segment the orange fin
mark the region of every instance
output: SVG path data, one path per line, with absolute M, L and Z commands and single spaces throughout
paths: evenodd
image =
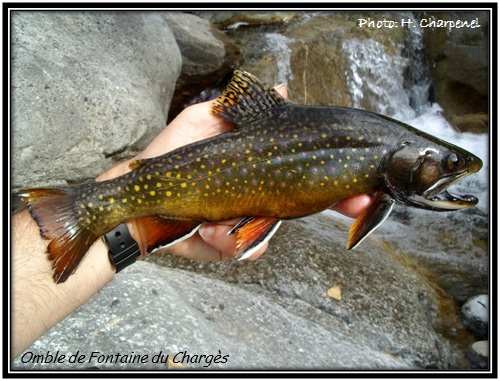
M 19 196 L 26 205 L 39 226 L 42 237 L 51 241 L 48 247 L 48 257 L 52 262 L 53 278 L 56 283 L 63 283 L 75 271 L 89 249 L 99 236 L 82 226 L 75 211 L 75 205 L 78 194 L 78 187 L 67 187 L 50 189 L 42 188 L 21 190 Z
M 136 223 L 140 231 L 141 236 L 147 245 L 147 251 L 150 253 L 161 247 L 167 247 L 190 237 L 196 232 L 201 224 L 199 221 L 187 220 L 181 220 L 165 218 L 157 215 L 136 218 Z
M 267 217 L 246 217 L 239 222 L 235 227 L 228 232 L 228 235 L 236 233 L 237 235 L 236 258 L 239 260 L 243 260 L 248 258 L 252 255 L 265 243 L 273 236 L 281 224 L 283 220 Z
M 378 192 L 376 195 L 374 200 L 371 205 L 367 207 L 351 226 L 349 231 L 346 250 L 350 250 L 356 248 L 363 240 L 383 223 L 389 215 L 396 201 L 383 192 Z
M 242 71 L 236 70 L 229 84 L 212 106 L 212 113 L 217 116 L 234 124 L 241 125 L 272 115 L 279 108 L 289 103 L 278 92 L 249 73 Z

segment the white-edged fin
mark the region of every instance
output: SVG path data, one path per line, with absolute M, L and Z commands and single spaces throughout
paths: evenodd
M 255 219 L 257 217 L 246 217 L 242 219 L 227 233 L 227 235 L 231 235 L 235 233 L 241 227 L 245 225 Z
M 240 221 L 232 231 L 237 234 L 236 258 L 239 260 L 244 260 L 250 257 L 264 245 L 275 234 L 282 222 L 282 220 L 266 217 L 247 217 Z
M 355 249 L 360 243 L 383 223 L 390 214 L 395 203 L 395 200 L 388 195 L 382 192 L 378 192 L 376 195 L 374 200 L 371 205 L 367 207 L 351 226 L 349 231 L 346 249 L 347 250 Z
M 156 251 L 168 248 L 169 247 L 185 240 L 191 237 L 198 231 L 201 226 L 201 224 L 197 226 L 192 230 L 192 231 L 183 236 L 167 244 L 158 246 L 153 249 L 151 251 L 147 251 L 150 253 L 154 253 Z
M 150 253 L 160 247 L 164 248 L 172 245 L 190 237 L 195 234 L 201 224 L 200 221 L 165 218 L 159 215 L 153 215 L 151 216 L 139 217 L 135 219 L 136 223 L 141 235 L 143 242 L 147 247 L 147 252 Z

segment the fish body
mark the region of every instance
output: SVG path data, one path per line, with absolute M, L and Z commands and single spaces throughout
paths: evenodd
M 50 240 L 49 257 L 54 263 L 54 280 L 63 282 L 74 270 L 94 241 L 123 222 L 132 219 L 146 227 L 148 252 L 186 237 L 203 222 L 216 222 L 240 217 L 244 219 L 230 232 L 238 235 L 237 256 L 248 257 L 275 232 L 282 220 L 304 217 L 322 211 L 351 196 L 368 193 L 375 195 L 375 201 L 352 225 L 348 240 L 348 249 L 355 247 L 386 219 L 395 203 L 433 210 L 452 210 L 476 205 L 477 199 L 473 196 L 450 195 L 446 190 L 451 184 L 481 168 L 481 160 L 469 152 L 388 117 L 366 111 L 341 107 L 319 107 L 292 104 L 250 74 L 237 71 L 230 84 L 213 106 L 214 114 L 237 125 L 232 131 L 179 148 L 159 157 L 137 161 L 131 164 L 132 171 L 116 179 L 53 189 L 31 189 L 22 191 L 19 196 L 27 205 L 40 227 L 42 236 Z

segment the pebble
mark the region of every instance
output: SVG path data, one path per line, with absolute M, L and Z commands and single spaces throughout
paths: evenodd
M 488 369 L 489 349 L 489 340 L 484 340 L 482 341 L 478 341 L 473 343 L 467 355 L 468 358 L 471 363 L 473 369 Z
M 464 327 L 478 338 L 481 339 L 486 339 L 488 335 L 489 313 L 489 295 L 483 294 L 471 298 L 463 305 L 462 310 L 463 321 Z

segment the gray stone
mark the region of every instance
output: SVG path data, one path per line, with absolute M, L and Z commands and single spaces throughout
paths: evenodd
M 176 84 L 176 90 L 169 116 L 169 120 L 173 119 L 180 112 L 203 90 L 214 85 L 227 75 L 233 68 L 239 56 L 239 49 L 235 42 L 208 21 L 194 15 L 181 12 L 162 12 L 163 16 L 171 28 L 182 54 L 182 69 L 181 74 Z
M 48 185 L 79 181 L 95 177 L 112 166 L 114 162 L 138 153 L 164 128 L 174 85 L 182 66 L 179 49 L 165 20 L 156 13 L 94 12 L 13 12 L 12 17 L 12 183 L 13 187 Z
M 92 352 L 103 354 L 147 354 L 151 357 L 160 352 L 174 356 L 181 351 L 193 355 L 230 355 L 226 364 L 210 364 L 209 369 L 380 369 L 460 368 L 464 366 L 462 355 L 433 327 L 439 325 L 440 314 L 438 294 L 423 279 L 386 252 L 386 246 L 369 239 L 364 250 L 348 253 L 343 251 L 347 223 L 322 214 L 301 220 L 287 221 L 273 239 L 266 255 L 255 262 L 195 263 L 170 256 L 151 256 L 150 260 L 169 264 L 178 268 L 158 267 L 150 263 L 139 262 L 119 274 L 88 303 L 44 335 L 24 353 L 41 354 L 58 351 L 70 355 L 79 351 L 89 357 Z M 58 368 L 69 368 L 95 366 L 108 369 L 166 369 L 165 364 L 101 364 L 93 362 L 78 366 L 67 364 Z M 54 364 L 23 364 L 18 358 L 13 365 L 18 369 L 55 369 Z M 342 300 L 336 300 L 327 296 L 327 290 L 337 284 L 342 288 Z M 207 364 L 187 363 L 187 368 L 202 368 Z M 332 234 L 332 227 L 337 227 L 340 234 Z
M 488 340 L 484 340 L 473 343 L 467 354 L 468 358 L 472 365 L 472 369 L 488 369 L 489 365 L 489 349 L 490 345 Z
M 477 337 L 483 339 L 487 338 L 488 334 L 489 318 L 489 295 L 479 295 L 471 298 L 463 305 L 461 310 L 463 315 L 463 323 L 466 328 Z

